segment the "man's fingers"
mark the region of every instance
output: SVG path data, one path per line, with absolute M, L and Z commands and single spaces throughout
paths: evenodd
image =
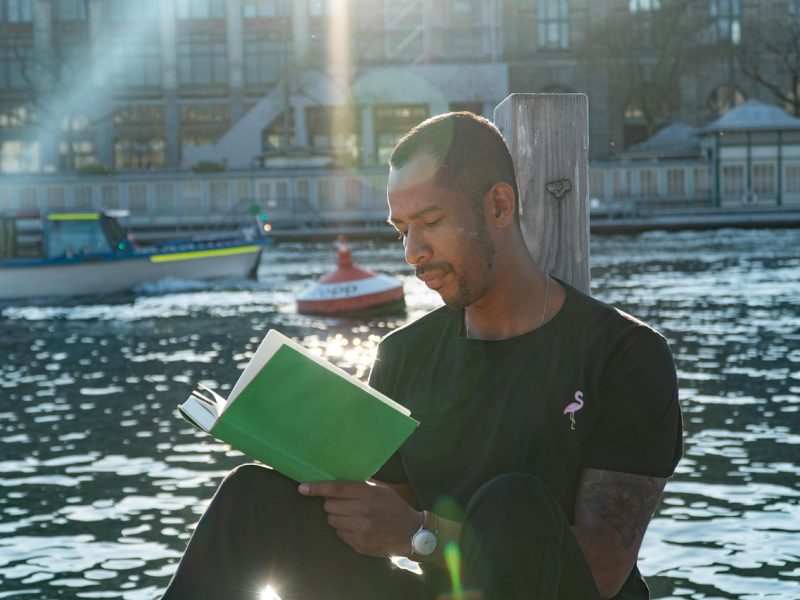
M 340 534 L 345 532 L 352 533 L 359 531 L 359 529 L 354 519 L 345 516 L 328 513 L 327 521 L 330 526 L 337 530 Z
M 336 481 L 327 481 L 325 482 L 319 482 L 303 483 L 298 487 L 298 491 L 302 494 L 308 496 L 320 496 L 347 499 L 353 499 L 360 498 L 367 488 L 367 484 L 360 482 Z
M 327 497 L 324 502 L 323 506 L 325 511 L 329 514 L 353 516 L 356 515 L 361 515 L 364 513 L 361 504 L 348 499 L 342 499 L 334 497 Z

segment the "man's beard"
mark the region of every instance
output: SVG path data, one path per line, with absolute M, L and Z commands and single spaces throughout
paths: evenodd
M 440 294 L 445 304 L 452 309 L 459 310 L 467 307 L 481 297 L 486 291 L 489 284 L 486 275 L 491 269 L 495 255 L 495 247 L 489 236 L 485 222 L 481 214 L 474 231 L 468 235 L 475 242 L 469 246 L 469 250 L 463 262 L 471 271 L 479 273 L 479 277 L 469 278 L 464 274 L 456 272 L 451 262 L 443 261 L 425 264 L 416 266 L 416 274 L 419 278 L 426 273 L 432 271 L 452 274 L 456 279 L 456 292 L 450 298 Z

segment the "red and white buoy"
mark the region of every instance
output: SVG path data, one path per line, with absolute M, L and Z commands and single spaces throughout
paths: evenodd
M 388 309 L 398 309 L 404 306 L 404 294 L 402 282 L 386 275 L 376 274 L 361 268 L 353 263 L 351 250 L 347 244 L 344 236 L 339 236 L 337 244 L 338 258 L 338 266 L 336 270 L 322 278 L 299 294 L 296 299 L 298 312 L 305 314 L 326 315 L 370 312 Z

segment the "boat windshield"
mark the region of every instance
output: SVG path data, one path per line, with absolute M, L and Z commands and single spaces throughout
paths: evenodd
M 50 220 L 48 224 L 47 247 L 47 258 L 53 258 L 68 256 L 107 253 L 111 251 L 109 243 L 98 219 L 90 220 Z

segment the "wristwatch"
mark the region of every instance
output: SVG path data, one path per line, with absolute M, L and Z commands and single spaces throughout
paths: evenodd
M 435 513 L 425 510 L 423 513 L 423 522 L 419 529 L 415 532 L 411 539 L 411 556 L 430 556 L 436 549 L 438 540 L 437 517 Z

